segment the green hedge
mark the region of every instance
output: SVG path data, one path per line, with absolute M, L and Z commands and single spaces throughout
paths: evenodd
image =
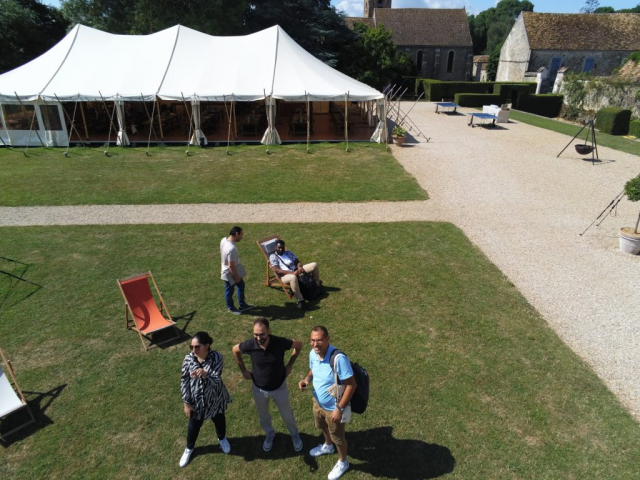
M 536 83 L 508 84 L 501 83 L 494 86 L 493 93 L 499 95 L 502 99 L 502 103 L 512 103 L 514 107 L 517 105 L 519 99 L 524 96 L 531 94 L 535 94 L 536 88 Z
M 415 85 L 415 92 L 417 96 L 424 91 L 425 93 L 424 99 L 430 101 L 440 101 L 443 99 L 453 99 L 457 93 L 496 94 L 494 90 L 496 85 L 517 85 L 519 92 L 521 88 L 530 92 L 535 92 L 536 83 L 509 82 L 453 82 L 430 79 L 417 79 Z
M 631 110 L 612 107 L 605 107 L 597 112 L 595 125 L 601 132 L 613 135 L 628 135 L 631 116 Z
M 629 129 L 629 135 L 632 135 L 638 138 L 640 138 L 640 120 L 634 120 L 630 122 Z
M 526 95 L 519 98 L 517 106 L 517 109 L 526 112 L 535 114 L 546 117 L 553 118 L 559 116 L 563 103 L 563 95 L 550 94 L 535 95 Z
M 458 93 L 457 93 L 454 97 L 454 102 L 462 107 L 481 107 L 484 105 L 489 105 L 493 104 L 497 105 L 501 103 L 501 98 L 499 95 L 491 94 Z

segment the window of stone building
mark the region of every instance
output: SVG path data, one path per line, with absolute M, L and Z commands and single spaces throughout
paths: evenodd
M 594 67 L 595 63 L 595 59 L 592 57 L 586 57 L 584 63 L 582 72 L 586 73 L 590 72 Z
M 453 50 L 449 51 L 447 65 L 447 72 L 452 72 L 453 70 L 454 58 L 455 54 Z
M 417 54 L 416 65 L 417 71 L 420 72 L 421 72 L 422 68 L 423 58 L 423 53 L 420 49 Z

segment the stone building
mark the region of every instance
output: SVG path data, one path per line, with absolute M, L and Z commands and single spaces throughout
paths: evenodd
M 640 14 L 627 13 L 597 14 L 562 14 L 521 12 L 502 47 L 496 81 L 528 81 L 538 73 L 538 77 L 542 77 L 542 92 L 547 92 L 551 90 L 559 70 L 564 67 L 570 72 L 588 72 L 597 76 L 611 75 L 614 69 L 619 68 L 630 53 L 640 50 Z
M 487 68 L 490 55 L 477 55 L 473 57 L 473 61 L 472 76 L 473 81 L 483 82 L 487 81 Z
M 473 46 L 465 9 L 391 8 L 392 0 L 364 0 L 364 17 L 350 17 L 346 19 L 348 25 L 352 26 L 356 22 L 364 23 L 373 26 L 383 25 L 391 31 L 393 41 L 398 49 L 411 55 L 415 63 L 418 76 L 442 80 L 467 81 L 471 79 L 473 52 Z

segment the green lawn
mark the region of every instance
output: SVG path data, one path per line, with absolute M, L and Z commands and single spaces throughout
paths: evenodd
M 351 144 L 349 153 L 341 144 L 319 144 L 311 146 L 311 154 L 306 154 L 306 145 L 289 145 L 270 148 L 271 154 L 266 154 L 264 146 L 237 146 L 230 149 L 231 155 L 226 155 L 225 148 L 192 149 L 193 154 L 187 158 L 184 147 L 151 148 L 149 158 L 143 148 L 112 148 L 110 158 L 104 157 L 102 148 L 73 148 L 67 159 L 63 155 L 64 149 L 28 149 L 28 159 L 17 149 L 0 149 L 0 206 L 115 204 L 226 203 L 307 202 L 353 202 L 383 200 L 398 201 L 427 199 L 427 194 L 382 145 L 365 143 Z
M 247 225 L 239 253 L 248 270 L 248 299 L 259 306 L 253 313 L 273 318 L 272 333 L 305 340 L 305 349 L 295 366 L 291 385 L 307 373 L 308 334 L 313 324 L 327 325 L 334 343 L 367 368 L 372 378 L 370 408 L 348 427 L 352 468 L 345 478 L 428 478 L 491 479 L 502 478 L 636 479 L 640 462 L 640 428 L 591 370 L 563 344 L 513 286 L 453 225 L 433 223 L 395 223 L 391 224 Z M 263 437 L 251 400 L 250 384 L 242 379 L 230 355 L 231 345 L 249 337 L 253 316 L 234 317 L 224 311 L 217 244 L 230 225 L 184 225 L 180 226 L 145 226 L 2 228 L 0 232 L 0 340 L 13 362 L 20 382 L 36 411 L 38 425 L 12 437 L 0 452 L 0 478 L 156 479 L 189 478 L 325 478 L 337 457 L 312 458 L 294 453 L 288 436 L 278 433 L 273 451 L 266 455 L 261 448 Z M 224 456 L 215 444 L 212 425 L 204 426 L 191 464 L 181 471 L 177 465 L 185 443 L 186 425 L 179 392 L 179 371 L 189 340 L 168 348 L 143 351 L 135 333 L 124 329 L 123 304 L 115 279 L 152 269 L 172 313 L 186 333 L 209 330 L 226 361 L 224 379 L 234 399 L 228 411 L 228 433 L 233 453 Z M 265 263 L 253 240 L 278 231 L 302 260 L 318 260 L 328 293 L 303 314 L 279 290 L 264 288 Z M 290 391 L 306 452 L 319 440 L 312 421 L 310 392 Z M 276 430 L 284 432 L 283 422 L 275 415 Z M 0 428 L 4 432 L 14 422 L 11 416 Z
M 546 118 L 515 110 L 511 110 L 510 119 L 568 135 L 572 137 L 577 134 L 581 127 L 552 119 Z M 640 141 L 622 138 L 621 136 L 615 136 L 596 131 L 596 144 L 635 155 L 640 155 Z M 580 138 L 582 141 L 587 135 L 587 128 L 581 133 Z

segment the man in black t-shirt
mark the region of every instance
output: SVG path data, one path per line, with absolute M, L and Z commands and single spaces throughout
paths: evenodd
M 271 335 L 268 319 L 259 318 L 254 321 L 253 330 L 253 338 L 234 346 L 232 350 L 235 359 L 245 379 L 253 381 L 253 394 L 261 425 L 266 434 L 262 449 L 267 452 L 272 449 L 275 433 L 269 411 L 269 398 L 273 399 L 292 437 L 295 451 L 301 451 L 303 446 L 290 403 L 286 377 L 292 372 L 292 367 L 302 348 L 302 342 Z M 242 354 L 250 355 L 252 362 L 251 372 L 246 368 Z M 284 361 L 285 351 L 292 349 L 291 358 L 285 367 Z

